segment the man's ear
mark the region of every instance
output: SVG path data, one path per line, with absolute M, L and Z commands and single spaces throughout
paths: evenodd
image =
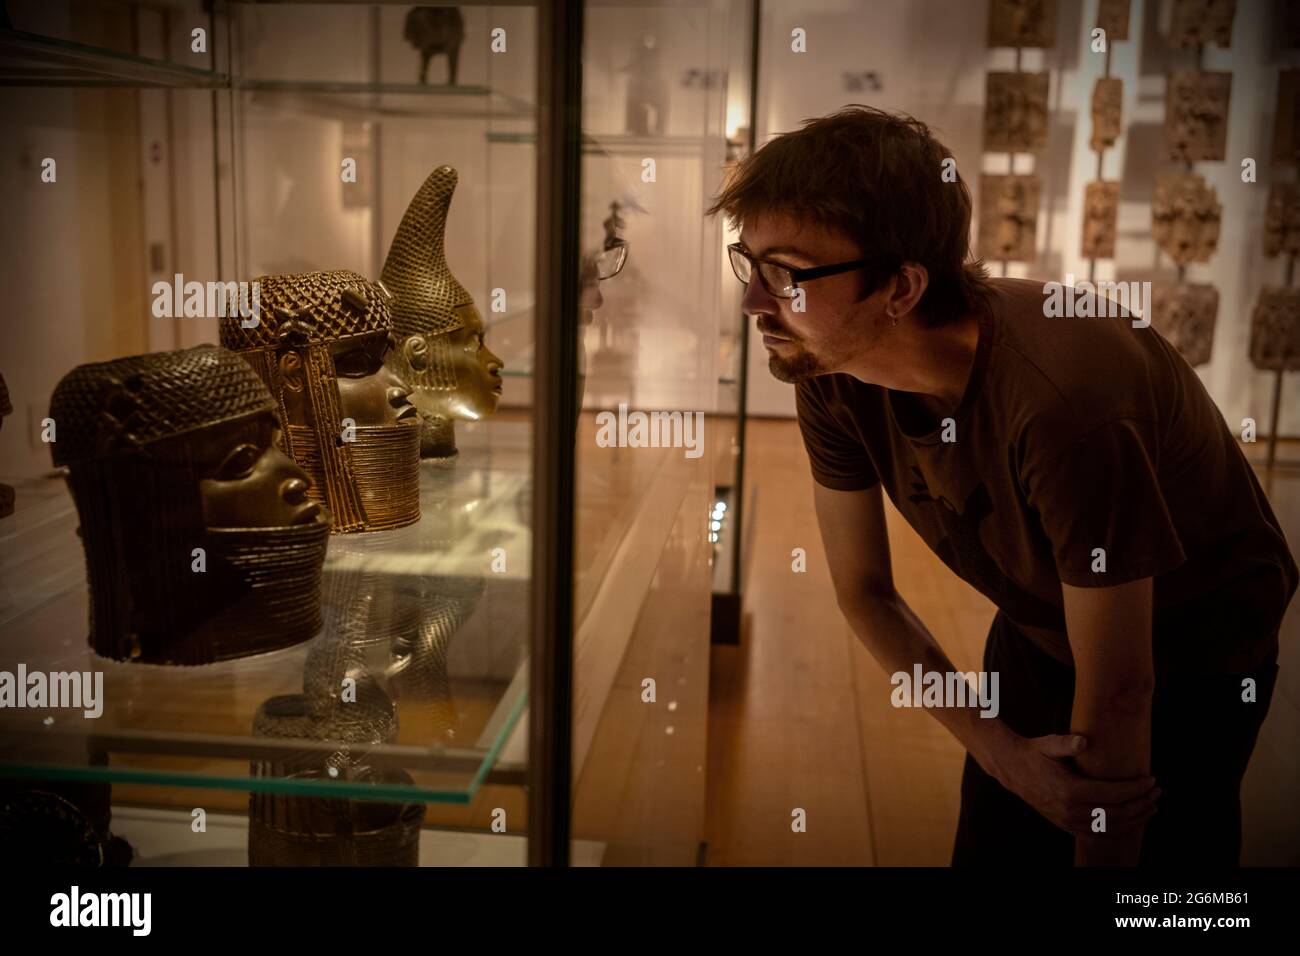
M 408 336 L 402 340 L 401 349 L 403 357 L 409 367 L 413 370 L 419 372 L 426 370 L 429 364 L 428 351 L 428 345 L 422 335 L 415 334 Z
M 894 314 L 901 317 L 907 315 L 916 309 L 929 283 L 928 271 L 925 266 L 914 262 L 907 262 L 901 266 L 894 279 L 894 284 L 887 307 Z

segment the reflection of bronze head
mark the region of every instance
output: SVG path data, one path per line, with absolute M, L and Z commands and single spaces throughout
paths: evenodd
M 445 458 L 455 455 L 453 420 L 479 420 L 495 412 L 501 391 L 502 361 L 485 346 L 485 327 L 471 297 L 451 272 L 446 261 L 444 240 L 447 215 L 458 178 L 454 168 L 444 165 L 433 171 L 412 200 L 393 239 L 382 273 L 383 282 L 394 294 L 393 323 L 398 345 L 386 359 L 397 374 L 414 388 L 413 400 L 425 423 L 424 457 Z
M 51 398 L 50 415 L 59 430 L 51 451 L 55 465 L 69 467 L 68 482 L 77 506 L 91 592 L 91 644 L 97 653 L 116 659 L 168 664 L 202 664 L 294 645 L 311 637 L 320 625 L 320 583 L 329 523 L 319 506 L 307 499 L 308 477 L 275 447 L 275 401 L 245 362 L 223 348 L 203 347 L 79 366 L 62 379 Z
M 334 517 L 333 528 L 337 532 L 371 531 L 405 526 L 418 520 L 418 423 L 407 385 L 382 364 L 390 343 L 389 292 L 350 270 L 258 278 L 260 322 L 246 329 L 237 316 L 220 320 L 221 343 L 243 355 L 275 394 L 284 421 L 287 451 L 312 477 L 315 497 L 327 504 Z
M 1198 174 L 1162 173 L 1157 176 L 1155 192 L 1152 204 L 1152 234 L 1158 246 L 1167 253 L 1180 265 L 1208 261 L 1217 247 L 1221 210 L 1214 188 Z

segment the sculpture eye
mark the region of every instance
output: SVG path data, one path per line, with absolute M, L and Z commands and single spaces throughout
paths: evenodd
M 216 476 L 219 480 L 228 481 L 241 479 L 247 477 L 253 470 L 260 456 L 260 451 L 255 445 L 245 443 L 239 445 L 228 454 L 219 467 Z

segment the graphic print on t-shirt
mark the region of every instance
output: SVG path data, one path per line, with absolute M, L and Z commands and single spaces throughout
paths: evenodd
M 913 479 L 908 500 L 915 504 L 928 503 L 940 506 L 937 518 L 946 535 L 931 546 L 939 558 L 959 576 L 983 593 L 1003 610 L 1015 609 L 1020 623 L 1030 626 L 1051 626 L 1060 619 L 1060 611 L 1019 586 L 1004 574 L 984 547 L 980 534 L 980 524 L 994 513 L 993 502 L 983 481 L 975 485 L 959 509 L 941 493 L 937 498 L 931 494 L 924 475 L 913 463 L 910 467 Z

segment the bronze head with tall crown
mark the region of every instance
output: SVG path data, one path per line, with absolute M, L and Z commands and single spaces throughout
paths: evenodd
M 479 421 L 496 411 L 502 389 L 502 361 L 485 344 L 486 328 L 470 294 L 450 271 L 445 254 L 445 226 L 458 175 L 455 169 L 444 164 L 432 172 L 415 195 L 396 231 L 382 273 L 383 283 L 396 297 L 392 307 L 396 346 L 386 359 L 396 374 L 413 387 L 413 399 L 422 420 L 421 457 L 447 461 L 455 457 L 454 421 Z

